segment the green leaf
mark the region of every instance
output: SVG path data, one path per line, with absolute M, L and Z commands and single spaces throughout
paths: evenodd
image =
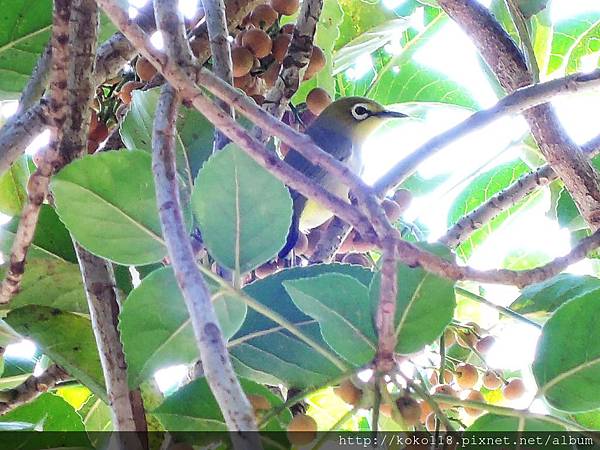
M 47 259 L 68 262 L 77 263 L 77 259 L 70 234 L 58 217 L 53 208 L 45 204 L 41 207 L 32 245 L 29 250 L 28 255 L 28 262 L 37 259 Z M 6 255 L 10 254 L 15 235 L 17 230 L 20 218 L 16 217 L 0 228 L 0 251 Z
M 313 43 L 322 49 L 326 58 L 326 63 L 323 69 L 309 80 L 302 82 L 296 93 L 292 98 L 292 103 L 297 104 L 305 101 L 307 95 L 313 88 L 318 87 L 325 89 L 333 99 L 335 96 L 335 82 L 333 76 L 333 52 L 334 46 L 340 35 L 339 27 L 343 18 L 343 12 L 338 0 L 324 0 L 321 14 L 320 14 Z
M 564 187 L 560 192 L 556 207 L 556 216 L 560 227 L 565 228 L 571 231 L 575 231 L 589 228 L 581 215 L 570 194 Z
M 206 378 L 199 378 L 189 383 L 167 398 L 152 414 L 157 417 L 165 428 L 170 432 L 179 431 L 193 431 L 198 439 L 198 431 L 227 431 L 223 416 L 207 382 Z M 273 408 L 279 407 L 283 404 L 282 400 L 271 392 L 265 387 L 246 379 L 240 379 L 240 383 L 244 392 L 248 394 L 259 395 L 266 399 Z M 269 421 L 265 427 L 265 431 L 282 431 L 287 423 L 291 420 L 291 414 L 285 408 L 281 413 Z M 217 439 L 227 438 L 227 436 L 218 434 Z M 206 434 L 203 439 L 210 438 Z
M 544 282 L 535 284 L 527 287 L 522 290 L 520 295 L 510 306 L 511 309 L 522 314 L 541 313 L 550 313 L 556 310 L 560 306 L 570 300 L 580 296 L 600 289 L 600 279 L 590 276 L 580 276 L 564 273 L 550 279 Z
M 550 60 L 548 66 L 548 74 L 558 70 L 556 77 L 566 73 L 567 67 L 573 67 L 577 60 L 575 55 L 580 55 L 585 52 L 586 46 L 591 45 L 586 36 L 592 37 L 595 29 L 600 18 L 600 12 L 590 12 L 559 21 L 554 24 L 554 32 L 553 36 Z
M 454 289 L 454 283 L 446 279 L 433 275 L 421 268 L 412 268 L 402 264 L 398 264 L 397 275 L 397 294 L 395 324 L 397 340 L 396 352 L 405 354 L 412 353 L 420 350 L 426 345 L 431 343 L 441 335 L 452 319 L 456 305 Z M 370 288 L 370 295 L 373 314 L 379 302 L 380 282 L 380 275 L 378 272 L 373 278 Z M 446 259 L 451 259 L 452 255 L 448 249 L 438 244 L 422 244 L 421 247 Z
M 132 290 L 124 304 L 120 314 L 119 326 L 128 368 L 129 385 L 136 388 L 143 380 L 152 376 L 156 370 L 170 365 L 191 363 L 199 357 L 196 341 L 186 305 L 171 267 L 166 267 L 154 271 L 142 280 L 139 286 Z M 246 306 L 241 299 L 225 295 L 220 295 L 212 300 L 225 338 L 231 337 L 241 326 L 246 314 Z M 165 299 L 165 292 L 170 294 Z
M 502 164 L 475 177 L 456 198 L 449 210 L 447 224 L 451 226 L 500 191 L 513 183 L 529 171 L 528 165 L 519 160 Z M 488 236 L 502 225 L 514 214 L 530 202 L 533 196 L 529 196 L 501 213 L 469 236 L 457 249 L 457 254 L 466 261 L 477 247 L 483 243 Z
M 222 265 L 239 273 L 246 272 L 255 268 L 274 257 L 283 246 L 290 226 L 292 210 L 292 202 L 288 191 L 282 183 L 248 156 L 234 144 L 230 144 L 208 160 L 198 174 L 192 198 L 192 206 L 200 227 L 203 239 L 210 254 Z
M 104 379 L 95 339 L 89 319 L 81 315 L 42 306 L 30 305 L 10 311 L 6 318 L 6 322 L 22 335 L 34 341 L 48 357 L 61 366 L 70 374 L 80 381 L 99 397 L 106 401 L 106 391 L 104 385 Z
M 341 374 L 341 370 L 328 359 L 317 353 L 303 341 L 284 330 L 277 323 L 249 308 L 244 325 L 230 342 L 230 353 L 233 358 L 238 372 L 259 382 L 276 384 L 281 383 L 287 386 L 301 388 L 318 385 Z M 245 292 L 263 305 L 286 319 L 325 347 L 327 346 L 320 333 L 318 325 L 312 318 L 298 309 L 285 290 L 283 283 L 288 280 L 316 277 L 321 274 L 332 273 L 346 274 L 368 287 L 373 273 L 361 267 L 344 264 L 321 264 L 305 267 L 299 267 L 283 270 L 262 280 L 258 280 L 244 288 Z
M 20 214 L 23 207 L 27 201 L 27 195 L 26 188 L 29 175 L 29 170 L 26 157 L 21 157 L 15 161 L 7 171 L 0 176 L 0 213 L 12 216 Z
M 600 330 L 597 323 L 600 319 L 600 296 L 595 292 L 591 292 L 566 302 L 556 310 L 551 318 L 544 324 L 532 368 L 533 373 L 539 388 L 550 405 L 561 410 L 573 412 L 589 411 L 600 407 Z
M 52 0 L 0 0 L 0 47 L 0 100 L 18 99 L 22 90 L 26 84 L 31 73 L 37 62 L 39 56 L 49 40 L 52 20 Z
M 384 6 L 380 0 L 370 1 L 370 2 L 350 0 L 339 0 L 339 4 L 343 13 L 343 20 L 339 27 L 339 38 L 336 43 L 336 49 L 339 49 L 366 34 L 374 28 L 380 26 L 397 18 L 396 14 L 392 11 Z M 403 31 L 400 28 L 399 32 Z
M 86 431 L 91 431 L 104 432 L 112 430 L 111 410 L 109 406 L 100 399 L 94 395 L 90 395 L 85 403 L 78 412 L 82 418 L 85 425 Z
M 467 432 L 465 438 L 469 436 L 469 432 L 515 432 L 519 430 L 519 417 L 502 416 L 494 414 L 485 414 L 479 418 L 467 428 Z M 523 424 L 522 431 L 537 431 L 548 432 L 552 431 L 563 430 L 564 428 L 557 425 L 536 419 L 525 419 Z M 478 444 L 476 448 L 481 448 Z M 476 438 L 476 435 L 471 436 Z M 495 445 L 493 448 L 497 448 Z
M 25 271 L 20 290 L 9 304 L 1 305 L 0 309 L 14 309 L 28 305 L 38 305 L 56 308 L 61 310 L 88 314 L 89 310 L 79 265 L 59 260 L 45 259 L 33 259 L 27 262 Z
M 583 70 L 582 63 L 583 61 L 583 57 L 600 52 L 600 18 L 578 38 L 576 44 L 572 46 L 567 56 L 567 63 L 566 70 L 567 74 L 574 73 Z M 595 61 L 599 61 L 597 57 Z
M 146 264 L 159 261 L 166 255 L 166 248 L 162 237 L 151 169 L 151 156 L 143 151 L 113 151 L 86 156 L 70 164 L 52 178 L 51 187 L 58 215 L 77 241 L 92 253 L 124 265 Z
M 366 286 L 349 276 L 340 274 L 330 273 L 311 278 L 287 281 L 283 283 L 286 290 L 296 306 L 306 314 L 316 319 L 319 324 L 324 339 L 339 355 L 356 366 L 360 366 L 369 362 L 375 354 L 377 346 L 377 339 L 369 302 L 369 293 Z
M 596 430 L 600 430 L 600 410 L 596 410 L 587 412 L 575 414 L 572 418 L 578 423 L 589 429 Z
M 212 153 L 214 133 L 214 127 L 196 109 L 182 106 L 178 114 L 175 138 L 178 172 L 183 183 L 187 186 L 187 190 L 191 189 L 193 179 L 202 165 Z M 133 92 L 132 101 L 128 111 L 120 127 L 120 134 L 126 147 L 131 150 L 140 149 L 150 153 L 152 149 L 152 134 L 154 117 L 159 96 L 160 88 L 156 88 L 145 91 L 137 90 Z

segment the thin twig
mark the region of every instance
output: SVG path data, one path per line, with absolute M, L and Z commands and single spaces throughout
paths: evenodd
M 206 283 L 196 265 L 194 254 L 185 228 L 178 191 L 175 158 L 175 124 L 180 101 L 176 92 L 171 86 L 165 85 L 162 89 L 158 104 L 154 123 L 153 138 L 153 171 L 161 224 L 172 265 L 189 313 L 200 355 L 205 376 L 220 407 L 229 430 L 237 433 L 233 436 L 236 448 L 261 448 L 260 439 L 256 433 L 240 434 L 241 431 L 256 431 L 257 427 L 252 408 L 241 387 L 233 369 Z M 155 9 L 159 28 L 168 43 L 166 49 L 169 59 L 179 62 L 191 59 L 191 51 L 185 38 L 185 30 L 182 17 L 175 4 L 168 0 L 155 0 Z M 178 18 L 175 22 L 171 20 L 174 14 Z
M 50 42 L 43 51 L 34 69 L 33 70 L 29 80 L 20 97 L 18 109 L 15 114 L 16 117 L 21 114 L 26 110 L 35 105 L 42 96 L 47 87 L 49 81 L 52 56 L 52 47 Z
M 377 370 L 381 373 L 389 373 L 395 365 L 394 356 L 397 340 L 395 321 L 397 290 L 397 266 L 396 247 L 393 239 L 388 239 L 383 244 L 383 253 L 382 264 L 380 272 L 381 276 L 379 298 L 379 302 L 376 314 L 375 321 L 378 337 L 378 345 L 376 359 Z
M 32 375 L 19 385 L 14 388 L 0 392 L 0 416 L 5 414 L 14 409 L 26 403 L 29 403 L 42 394 L 53 388 L 59 383 L 64 381 L 70 378 L 69 374 L 57 365 L 53 364 L 46 369 L 43 373 L 37 376 Z

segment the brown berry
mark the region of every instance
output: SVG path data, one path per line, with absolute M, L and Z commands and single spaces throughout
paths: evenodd
M 428 432 L 435 432 L 436 430 L 436 417 L 434 411 L 427 416 L 425 423 L 425 426 Z M 440 422 L 439 426 L 439 430 L 441 431 L 445 431 L 445 427 L 443 423 Z
M 265 29 L 265 30 L 271 27 L 275 22 L 278 18 L 278 13 L 270 5 L 262 4 L 255 7 L 251 13 L 249 19 L 251 24 L 258 28 Z
M 501 379 L 493 370 L 487 370 L 483 376 L 482 380 L 483 386 L 490 390 L 494 390 L 499 388 L 503 384 Z
M 252 53 L 247 48 L 241 47 L 236 47 L 231 50 L 232 61 L 233 69 L 233 76 L 237 78 L 237 77 L 241 77 L 249 73 L 254 63 L 254 57 Z
M 264 31 L 258 28 L 252 28 L 254 29 L 247 30 L 242 39 L 242 46 L 248 49 L 258 58 L 263 58 L 271 53 L 272 45 L 272 41 L 268 34 Z
M 434 390 L 435 393 L 444 395 L 449 396 L 456 397 L 456 392 L 452 387 L 447 384 L 443 384 L 435 387 Z M 439 407 L 442 409 L 446 409 L 451 407 L 452 405 L 448 404 L 444 402 L 438 402 Z
M 94 128 L 90 132 L 88 136 L 88 140 L 94 141 L 100 143 L 104 141 L 108 136 L 109 130 L 106 124 L 102 122 L 98 122 Z
M 284 34 L 288 34 L 292 35 L 293 34 L 295 29 L 295 25 L 292 23 L 287 23 L 281 27 L 280 32 Z
M 416 425 L 419 421 L 421 414 L 421 408 L 419 404 L 416 400 L 409 396 L 404 396 L 396 399 L 396 404 L 401 415 L 405 422 L 407 426 L 412 426 Z
M 395 201 L 385 198 L 382 203 L 382 206 L 389 221 L 393 223 L 397 221 L 401 217 L 402 211 L 397 203 Z
M 357 405 L 362 397 L 362 390 L 358 389 L 350 380 L 346 380 L 339 385 L 333 389 L 334 393 L 342 400 L 346 403 L 353 406 Z
M 427 401 L 421 401 L 420 404 L 421 411 L 420 420 L 421 423 L 425 423 L 427 416 L 433 411 L 431 407 Z
M 279 73 L 281 69 L 281 65 L 277 62 L 273 62 L 267 69 L 262 76 L 262 78 L 265 82 L 267 87 L 273 87 L 277 80 Z
M 136 62 L 136 70 L 137 74 L 142 81 L 149 81 L 156 75 L 157 71 L 153 65 L 146 59 L 140 56 Z
M 299 231 L 297 240 L 295 245 L 294 246 L 294 251 L 299 255 L 304 255 L 308 248 L 308 240 L 307 236 L 303 233 Z
M 353 247 L 356 252 L 364 253 L 372 250 L 376 247 L 371 243 L 363 240 L 359 233 L 354 234 L 353 243 Z
M 304 414 L 300 414 L 295 416 L 294 416 L 288 425 L 287 430 L 287 434 L 289 442 L 299 446 L 308 444 L 316 438 L 317 430 L 317 423 L 312 417 Z
M 274 38 L 272 46 L 272 54 L 277 62 L 282 63 L 287 53 L 288 48 L 292 38 L 290 34 L 281 33 Z
M 391 417 L 392 413 L 392 405 L 388 403 L 382 403 L 380 406 L 380 413 L 385 416 L 387 417 Z
M 234 87 L 235 87 L 239 89 L 243 89 L 253 82 L 253 77 L 248 73 L 240 77 L 235 77 L 233 80 Z
M 347 264 L 358 265 L 365 267 L 371 267 L 371 264 L 368 258 L 364 254 L 358 253 L 348 253 L 342 258 L 342 262 Z
M 457 384 L 459 385 L 461 389 L 470 389 L 474 387 L 478 380 L 478 372 L 476 367 L 470 364 L 463 363 L 458 365 L 455 371 Z
M 311 90 L 308 94 L 306 99 L 306 103 L 308 108 L 313 114 L 317 116 L 328 106 L 332 103 L 332 99 L 328 92 L 321 88 L 317 87 Z
M 280 14 L 285 15 L 293 15 L 299 8 L 299 0 L 271 0 L 271 5 L 275 11 L 276 11 Z
M 444 369 L 444 382 L 445 384 L 449 384 L 453 382 L 454 377 L 453 373 L 449 370 L 448 369 Z M 430 383 L 433 385 L 435 385 L 439 383 L 439 378 L 438 371 L 433 371 L 429 379 Z
M 471 390 L 465 399 L 471 401 L 486 402 L 483 396 L 480 391 L 475 390 Z M 467 414 L 471 416 L 476 417 L 482 414 L 482 410 L 478 408 L 465 406 L 464 409 Z
M 122 102 L 127 105 L 131 104 L 132 96 L 132 91 L 140 88 L 144 86 L 143 82 L 134 81 L 130 81 L 123 84 L 118 94 Z
M 234 46 L 241 47 L 242 47 L 242 43 L 244 34 L 245 34 L 246 30 L 240 30 L 235 37 L 233 42 L 234 44 Z
M 256 277 L 260 279 L 264 278 L 278 270 L 278 264 L 275 262 L 268 262 L 255 269 L 255 273 Z
M 469 349 L 473 347 L 477 343 L 478 339 L 474 332 L 461 330 L 456 333 L 457 342 L 461 347 Z
M 398 189 L 393 196 L 393 200 L 397 203 L 403 213 L 410 206 L 412 199 L 412 195 L 410 191 L 406 189 Z
M 317 46 L 313 46 L 313 47 L 310 59 L 304 75 L 304 80 L 308 80 L 318 73 L 319 71 L 323 69 L 326 63 L 326 58 L 324 53 L 322 49 Z
M 247 397 L 255 412 L 260 411 L 269 410 L 271 409 L 271 405 L 269 401 L 264 397 L 260 395 L 250 394 Z
M 447 328 L 444 333 L 444 343 L 446 348 L 452 347 L 451 346 L 455 343 L 456 343 L 456 336 L 453 330 L 449 328 Z
M 482 338 L 476 343 L 475 347 L 477 351 L 483 354 L 484 354 L 488 353 L 496 341 L 494 336 L 489 335 Z
M 507 400 L 514 400 L 518 399 L 523 396 L 526 390 L 525 385 L 522 379 L 518 378 L 514 378 L 509 380 L 507 384 L 503 387 L 502 391 L 504 396 Z

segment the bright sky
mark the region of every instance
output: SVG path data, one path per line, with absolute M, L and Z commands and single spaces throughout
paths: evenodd
M 524 121 L 517 117 L 509 117 L 455 143 L 422 165 L 419 174 L 426 178 L 447 174 L 448 180 L 432 194 L 416 199 L 404 218 L 423 222 L 431 231 L 430 239 L 434 240 L 446 231 L 447 211 L 455 198 L 471 178 L 501 162 L 513 160 L 520 155 L 519 148 L 511 143 L 518 141 L 527 130 Z M 507 255 L 518 250 L 546 255 L 550 258 L 567 253 L 570 247 L 570 235 L 545 216 L 550 204 L 547 193 L 540 197 L 533 208 L 517 217 L 490 238 L 475 253 L 469 263 L 480 268 L 498 267 Z M 365 180 L 372 182 L 405 154 L 436 134 L 466 118 L 470 112 L 454 107 L 440 105 L 431 109 L 423 120 L 406 121 L 402 126 L 377 135 L 365 149 Z M 440 71 L 469 88 L 476 99 L 485 107 L 491 106 L 497 99 L 480 69 L 473 44 L 455 24 L 450 23 L 414 56 L 418 62 Z M 525 369 L 530 364 L 534 354 L 537 331 L 521 324 L 503 321 L 500 341 L 490 354 L 489 361 L 496 368 Z M 582 143 L 598 134 L 597 119 L 600 115 L 600 93 L 587 93 L 554 101 L 560 119 L 575 141 Z M 600 11 L 600 3 L 596 0 L 554 0 L 551 5 L 551 16 L 554 21 L 588 11 Z M 486 298 L 503 305 L 508 305 L 518 293 L 516 289 L 486 285 Z M 161 389 L 168 389 L 185 375 L 186 371 L 183 365 L 158 372 L 156 377 Z M 369 56 L 364 56 L 348 71 L 358 78 L 371 63 Z M 32 344 L 26 343 L 7 347 L 7 354 L 32 354 Z M 0 116 L 7 117 L 16 109 L 16 102 L 0 103 Z M 180 0 L 180 4 L 186 15 L 191 15 L 199 0 Z M 591 264 L 584 262 L 570 268 L 578 273 L 593 273 Z M 32 153 L 43 144 L 48 136 L 40 136 L 27 152 Z M 382 0 L 387 7 L 397 6 L 405 0 Z M 147 0 L 130 0 L 132 6 L 141 7 Z M 388 47 L 392 52 L 399 44 L 392 42 Z M 597 59 L 590 59 L 591 69 L 597 64 Z M 423 19 L 417 15 L 414 20 Z

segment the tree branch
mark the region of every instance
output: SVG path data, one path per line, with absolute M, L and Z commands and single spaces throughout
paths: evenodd
M 18 292 L 24 271 L 27 253 L 33 239 L 41 206 L 47 194 L 50 176 L 63 165 L 60 157 L 59 148 L 63 133 L 63 128 L 66 118 L 66 92 L 68 75 L 69 51 L 69 20 L 71 4 L 71 0 L 55 0 L 54 5 L 52 35 L 51 39 L 52 47 L 52 74 L 50 84 L 49 115 L 52 121 L 52 127 L 50 141 L 47 148 L 43 150 L 42 157 L 37 169 L 30 177 L 27 188 L 28 194 L 28 202 L 24 207 L 14 241 L 12 246 L 9 266 L 0 290 L 0 303 L 8 303 L 13 296 Z
M 523 176 L 514 183 L 496 194 L 472 211 L 463 217 L 447 230 L 446 234 L 438 240 L 449 247 L 457 247 L 474 232 L 504 211 L 509 208 L 540 187 L 547 185 L 558 178 L 550 165 L 546 164 Z M 600 152 L 600 135 L 582 146 L 582 152 L 592 157 Z
M 378 337 L 378 346 L 376 358 L 377 369 L 382 373 L 390 373 L 395 365 L 394 355 L 397 342 L 395 324 L 395 319 L 397 292 L 397 261 L 395 241 L 392 239 L 387 239 L 383 244 L 383 260 L 380 272 L 381 276 L 379 298 L 379 302 L 375 320 Z
M 253 410 L 242 389 L 232 367 L 224 340 L 206 283 L 197 267 L 189 237 L 185 229 L 178 191 L 175 158 L 175 124 L 180 101 L 176 91 L 166 84 L 162 89 L 155 117 L 153 135 L 153 172 L 155 180 L 157 199 L 162 228 L 175 275 L 185 300 L 196 338 L 205 375 L 213 393 L 219 404 L 229 430 L 235 432 L 257 430 Z M 184 62 L 191 62 L 191 51 L 185 38 L 185 31 L 182 18 L 170 0 L 155 0 L 155 7 L 159 28 L 165 37 L 168 58 L 177 64 Z M 255 433 L 234 435 L 235 448 L 261 448 L 260 440 Z M 174 13 L 179 18 L 175 23 L 170 20 Z
M 525 112 L 524 116 L 543 155 L 564 183 L 581 213 L 592 229 L 596 231 L 600 226 L 600 180 L 597 173 L 581 150 L 568 136 L 550 104 L 542 104 Z M 509 93 L 517 89 L 532 83 L 532 77 L 521 53 L 509 36 L 486 8 L 475 0 L 439 0 L 439 4 L 469 35 L 488 65 L 493 71 L 504 89 Z
M 46 369 L 43 373 L 38 376 L 31 376 L 18 386 L 12 389 L 0 392 L 0 416 L 5 414 L 14 409 L 22 405 L 30 402 L 49 390 L 53 388 L 59 383 L 68 380 L 70 375 L 57 365 L 53 364 Z

